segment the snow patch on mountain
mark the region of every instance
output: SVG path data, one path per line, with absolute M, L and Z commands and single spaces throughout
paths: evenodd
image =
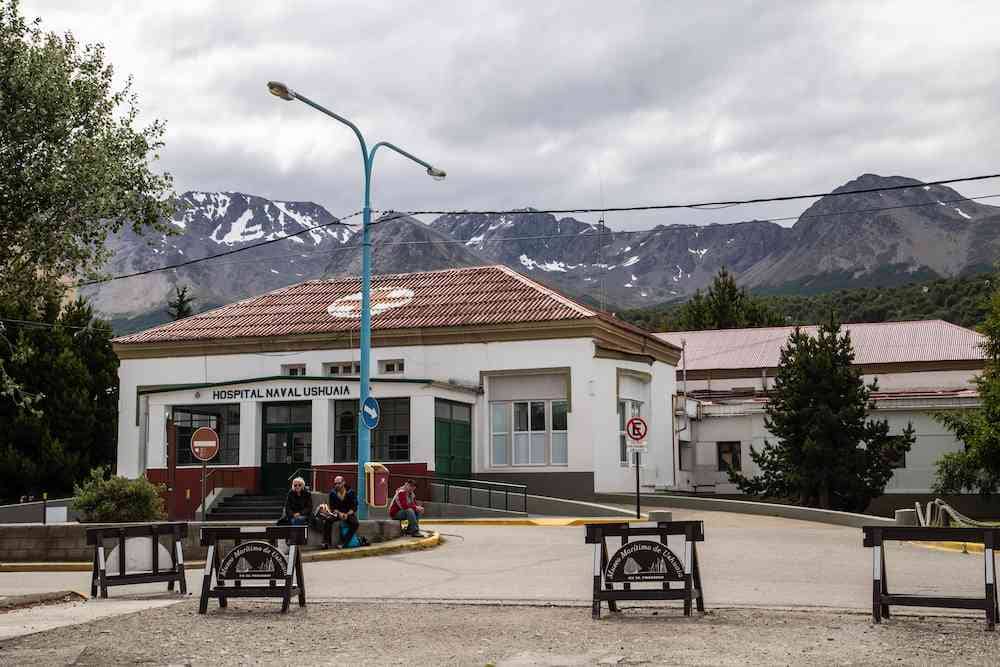
M 537 269 L 548 272 L 566 272 L 571 269 L 575 269 L 578 265 L 570 265 L 563 262 L 557 261 L 539 262 L 522 254 L 519 258 L 521 265 L 530 270 Z
M 219 225 L 213 232 L 211 238 L 217 242 L 229 245 L 236 243 L 256 240 L 264 237 L 264 232 L 260 223 L 250 224 L 254 218 L 254 212 L 250 209 L 246 209 L 237 220 L 233 222 L 226 234 L 220 237 L 219 235 L 224 225 Z

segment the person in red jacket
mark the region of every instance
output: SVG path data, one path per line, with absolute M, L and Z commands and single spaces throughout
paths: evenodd
M 389 514 L 392 519 L 401 521 L 405 520 L 409 521 L 406 534 L 416 537 L 424 536 L 419 529 L 419 519 L 425 509 L 415 501 L 416 482 L 408 479 L 395 493 L 389 508 Z

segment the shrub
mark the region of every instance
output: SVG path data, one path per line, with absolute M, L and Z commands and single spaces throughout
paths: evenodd
M 164 504 L 161 494 L 164 490 L 162 485 L 155 485 L 143 477 L 132 479 L 110 475 L 110 469 L 106 466 L 93 468 L 82 484 L 74 485 L 74 495 L 73 508 L 82 513 L 81 522 L 138 522 L 163 520 L 165 516 Z

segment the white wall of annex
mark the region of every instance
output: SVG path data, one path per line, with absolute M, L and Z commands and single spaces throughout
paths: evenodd
M 942 454 L 960 450 L 963 444 L 936 420 L 929 411 L 913 410 L 906 411 L 888 410 L 875 410 L 870 418 L 888 420 L 890 433 L 900 434 L 909 422 L 913 424 L 917 438 L 905 461 L 905 467 L 896 470 L 886 486 L 885 493 L 929 493 L 935 479 L 935 464 Z M 716 443 L 722 441 L 741 441 L 742 472 L 750 477 L 760 472 L 750 459 L 750 446 L 760 450 L 766 441 L 775 442 L 776 438 L 764 427 L 764 414 L 758 413 L 720 417 L 712 417 L 692 422 L 696 451 L 696 467 L 688 477 L 694 484 L 716 484 L 716 493 L 738 493 L 738 489 L 729 484 L 726 473 L 717 471 Z

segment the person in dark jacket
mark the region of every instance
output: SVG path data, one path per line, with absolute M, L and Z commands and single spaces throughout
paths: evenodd
M 319 509 L 319 515 L 325 519 L 323 526 L 324 535 L 323 548 L 328 549 L 332 541 L 332 529 L 335 522 L 340 521 L 346 522 L 347 530 L 342 536 L 337 548 L 341 548 L 351 542 L 359 527 L 359 522 L 357 516 L 358 503 L 355 490 L 349 487 L 341 475 L 334 478 L 332 491 L 330 491 L 328 504 L 321 505 Z
M 305 482 L 303 478 L 297 476 L 292 482 L 292 487 L 286 497 L 282 519 L 279 523 L 289 524 L 294 526 L 307 525 L 313 510 L 311 493 L 305 487 Z

